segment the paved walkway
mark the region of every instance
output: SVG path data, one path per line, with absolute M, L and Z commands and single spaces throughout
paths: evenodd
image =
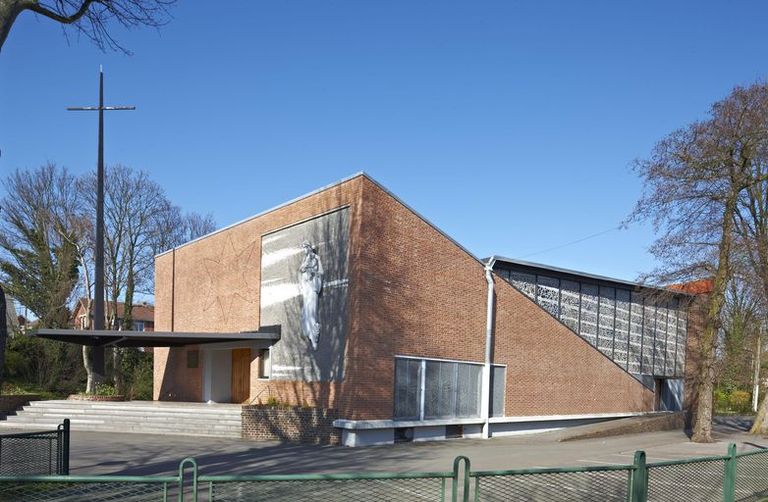
M 72 432 L 71 474 L 105 474 L 140 475 L 174 473 L 181 459 L 188 456 L 195 457 L 203 474 L 246 473 L 306 473 L 370 471 L 448 471 L 456 454 L 469 456 L 474 470 L 631 463 L 635 450 L 644 449 L 650 461 L 725 454 L 729 442 L 737 443 L 740 451 L 760 447 L 768 447 L 768 438 L 748 435 L 744 431 L 749 425 L 749 420 L 729 419 L 716 425 L 716 444 L 692 444 L 683 433 L 678 431 L 657 432 L 600 439 L 557 442 L 558 433 L 554 433 L 481 440 L 459 440 L 391 445 L 362 448 L 299 445 L 229 439 L 88 432 Z

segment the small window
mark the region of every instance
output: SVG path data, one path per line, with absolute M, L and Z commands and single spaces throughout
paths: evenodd
M 194 369 L 198 368 L 199 364 L 199 350 L 189 350 L 186 352 L 187 356 L 187 369 Z
M 270 375 L 270 353 L 269 349 L 260 349 L 258 355 L 258 377 L 262 379 L 268 379 Z

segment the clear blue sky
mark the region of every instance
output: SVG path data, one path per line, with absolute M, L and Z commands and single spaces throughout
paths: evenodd
M 107 119 L 106 161 L 148 170 L 182 208 L 212 213 L 221 227 L 363 169 L 480 257 L 498 254 L 629 279 L 654 266 L 647 250 L 653 235 L 646 226 L 611 233 L 548 253 L 532 254 L 615 226 L 629 213 L 641 187 L 629 168 L 632 160 L 647 155 L 654 142 L 670 131 L 705 115 L 711 103 L 725 96 L 735 86 L 767 77 L 768 5 L 764 0 L 663 2 L 483 1 L 288 1 L 180 2 L 168 27 L 115 33 L 135 54 L 101 53 L 87 40 L 72 35 L 68 44 L 58 25 L 25 12 L 17 21 L 0 56 L 0 172 L 54 161 L 80 173 L 95 166 L 96 114 L 65 112 L 65 106 L 96 104 L 98 64 L 105 65 L 108 103 L 137 105 L 138 111 L 112 113 Z

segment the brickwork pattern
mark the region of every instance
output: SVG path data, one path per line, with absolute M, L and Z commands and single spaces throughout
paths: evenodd
M 261 263 L 261 237 L 265 234 L 345 206 L 350 206 L 350 221 L 358 219 L 360 192 L 362 177 L 357 177 L 350 180 L 238 224 L 200 240 L 159 256 L 155 259 L 155 329 L 159 331 L 232 332 L 256 330 L 260 327 L 260 311 L 259 306 Z M 155 352 L 154 375 L 154 399 L 202 401 L 203 363 L 196 369 L 187 369 L 184 348 L 157 348 Z M 265 392 L 265 386 L 283 402 L 297 405 L 320 402 L 333 406 L 328 400 L 328 385 L 301 383 L 287 385 L 283 382 L 261 381 L 258 377 L 258 359 L 254 353 L 251 368 L 251 392 L 249 402 Z M 350 248 L 355 246 L 356 235 L 353 229 L 350 233 Z
M 333 421 L 339 418 L 336 410 L 313 407 L 294 407 L 254 406 L 243 406 L 242 413 L 242 438 L 266 441 L 282 441 L 319 444 L 329 444 L 336 445 L 340 444 L 340 431 L 333 426 Z
M 483 265 L 370 180 L 364 179 L 361 242 L 365 243 L 351 262 L 353 274 L 351 318 L 352 334 L 348 348 L 348 376 L 355 384 L 339 398 L 343 417 L 353 419 L 384 419 L 392 416 L 394 355 L 407 355 L 484 362 L 487 285 Z M 512 416 L 649 411 L 653 408 L 653 393 L 499 277 L 495 275 L 496 303 L 494 361 L 507 364 L 505 413 Z

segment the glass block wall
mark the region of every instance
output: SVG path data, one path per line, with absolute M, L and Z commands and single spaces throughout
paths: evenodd
M 603 284 L 582 280 L 507 268 L 497 268 L 495 271 L 557 319 L 625 370 L 635 375 L 652 375 L 671 378 L 683 376 L 687 333 L 687 314 L 683 304 L 676 298 L 659 299 L 619 284 Z
M 479 363 L 451 361 L 410 357 L 395 357 L 395 389 L 393 417 L 398 420 L 421 420 L 455 418 L 470 418 L 479 417 L 481 412 L 481 382 L 483 365 Z M 503 416 L 506 367 L 498 365 L 492 365 L 492 416 Z

